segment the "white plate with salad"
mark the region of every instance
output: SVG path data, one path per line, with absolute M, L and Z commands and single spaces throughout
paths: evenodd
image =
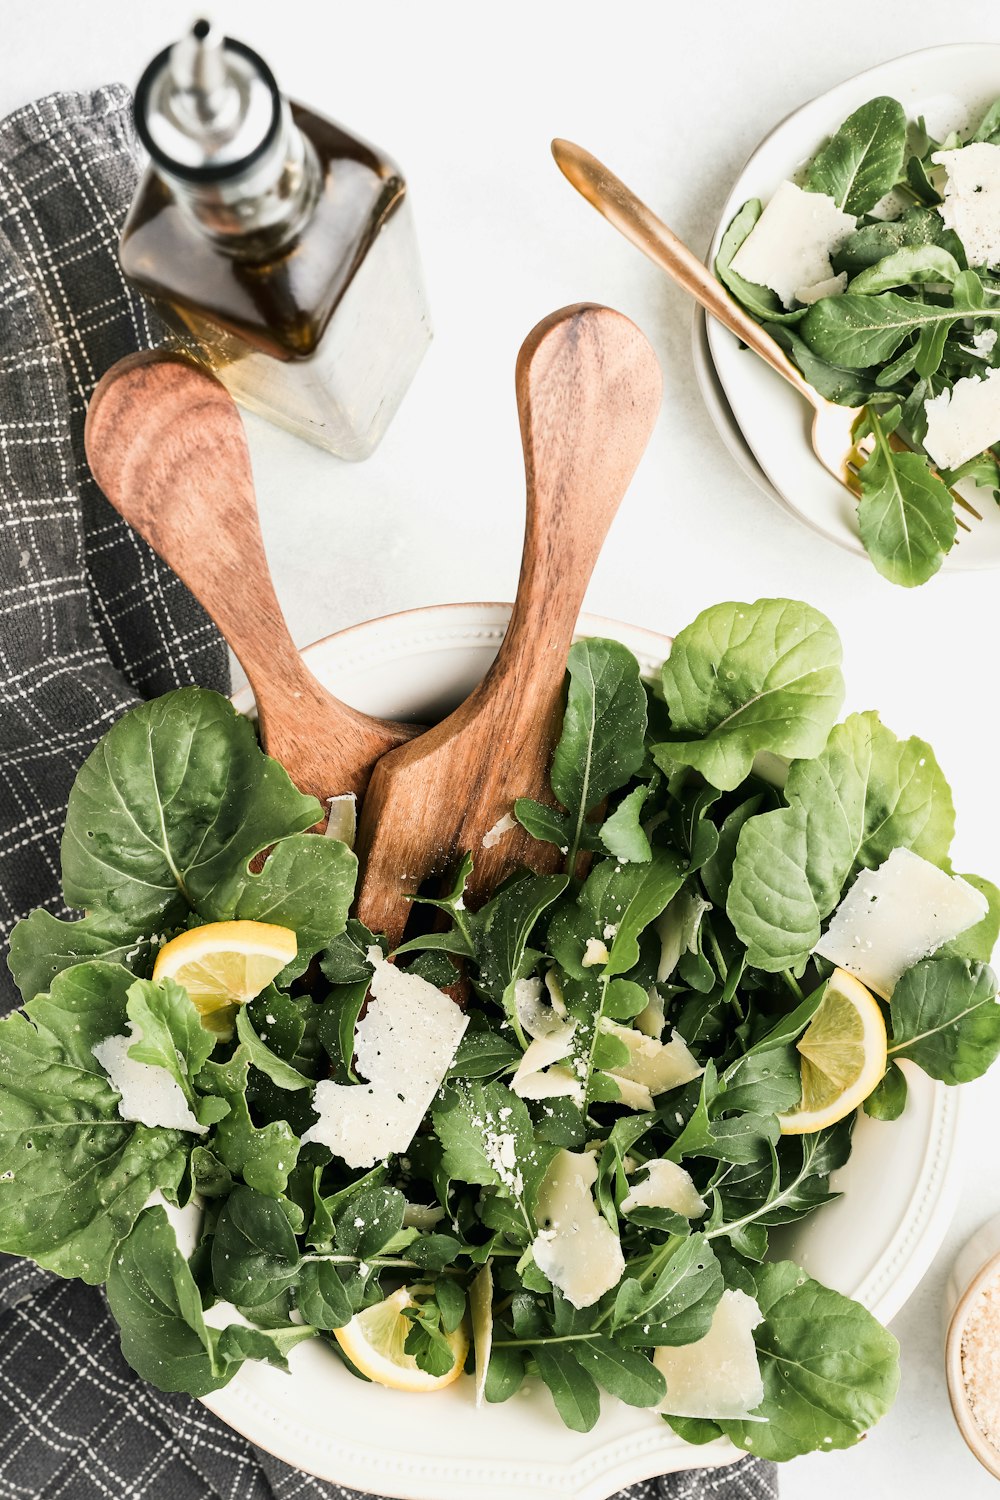
M 786 346 L 820 392 L 851 407 L 873 402 L 879 422 L 880 464 L 869 468 L 870 493 L 861 511 L 848 492 L 821 469 L 809 442 L 810 412 L 798 396 L 720 325 L 709 319 L 708 338 L 712 359 L 732 414 L 769 484 L 800 517 L 842 547 L 870 556 L 882 574 L 905 587 L 924 582 L 940 568 L 982 569 L 1000 566 L 1000 511 L 992 443 L 1000 439 L 1000 350 L 991 336 L 1000 311 L 993 270 L 1000 252 L 990 241 L 995 204 L 988 171 L 1000 161 L 1000 138 L 990 111 L 1000 95 L 1000 44 L 958 44 L 924 50 L 872 68 L 801 107 L 776 127 L 749 159 L 726 200 L 709 256 L 737 299 Z M 971 529 L 956 529 L 939 473 L 981 512 L 982 521 L 955 512 Z M 898 422 L 900 435 L 924 457 L 897 463 L 886 441 Z M 751 244 L 762 209 L 770 215 Z M 779 290 L 750 279 L 769 277 Z
M 568 704 L 551 779 L 564 813 L 527 802 L 512 809 L 524 825 L 592 856 L 587 878 L 517 876 L 475 917 L 463 908 L 461 874 L 393 963 L 348 917 L 354 858 L 343 839 L 307 833 L 320 809 L 297 792 L 223 698 L 188 688 L 126 714 L 85 763 L 71 796 L 62 856 L 65 897 L 88 916 L 68 923 L 38 911 L 14 933 L 10 962 L 27 1004 L 0 1025 L 0 1247 L 106 1288 L 128 1361 L 161 1388 L 187 1391 L 282 1460 L 345 1485 L 418 1500 L 603 1497 L 653 1473 L 853 1445 L 892 1403 L 899 1351 L 885 1328 L 939 1247 L 955 1193 L 956 1082 L 979 1076 L 1000 1051 L 1000 1012 L 987 959 L 997 930 L 997 893 L 982 880 L 953 876 L 947 856 L 955 819 L 946 779 L 926 743 L 898 739 L 870 713 L 837 721 L 843 694 L 838 636 L 824 616 L 791 600 L 710 608 L 674 639 L 586 617 L 569 662 Z M 497 604 L 413 611 L 352 629 L 308 649 L 316 675 L 365 710 L 420 719 L 444 713 L 480 679 L 496 652 L 510 611 Z M 473 985 L 464 1014 L 443 996 L 458 957 Z

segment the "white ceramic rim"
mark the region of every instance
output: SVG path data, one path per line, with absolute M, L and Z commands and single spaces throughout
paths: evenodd
M 744 475 L 762 492 L 777 504 L 783 512 L 804 519 L 777 491 L 757 461 L 738 424 L 727 399 L 712 358 L 708 333 L 708 313 L 697 304 L 694 309 L 692 323 L 692 356 L 696 380 L 714 426 L 723 443 Z
M 509 1500 L 514 1492 L 528 1500 L 602 1500 L 629 1484 L 680 1469 L 708 1469 L 732 1463 L 746 1455 L 724 1439 L 701 1447 L 685 1445 L 661 1423 L 653 1422 L 581 1455 L 578 1461 L 549 1465 L 483 1458 L 475 1466 L 441 1457 L 417 1460 L 356 1439 L 350 1445 L 300 1418 L 279 1420 L 257 1393 L 246 1389 L 240 1373 L 228 1386 L 203 1398 L 203 1403 L 230 1426 L 283 1461 L 334 1483 L 411 1500 L 467 1500 L 471 1488 L 479 1500 Z M 914 1290 L 940 1246 L 955 1206 L 958 1187 L 948 1168 L 955 1148 L 958 1101 L 954 1091 L 935 1083 L 917 1189 L 903 1221 L 860 1285 L 850 1292 L 884 1322 L 892 1318 Z M 458 603 L 403 611 L 345 629 L 303 648 L 303 658 L 318 668 L 324 655 L 335 651 L 339 667 L 349 671 L 461 642 L 500 647 L 511 605 Z M 577 635 L 605 635 L 624 640 L 647 673 L 659 666 L 669 650 L 670 638 L 653 631 L 586 614 L 579 621 Z M 232 698 L 240 712 L 253 711 L 251 690 L 245 687 Z
M 830 503 L 815 507 L 820 514 L 808 514 L 769 466 L 767 447 L 758 447 L 755 427 L 741 426 L 733 403 L 738 380 L 725 354 L 739 342 L 719 322 L 705 318 L 710 365 L 726 401 L 722 409 L 712 393 L 708 369 L 695 357 L 695 375 L 721 438 L 750 477 L 819 535 L 848 551 L 867 558 L 860 536 L 836 514 L 838 497 L 842 509 L 843 499 L 835 482 L 811 456 L 807 419 L 801 424 L 801 444 L 816 467 L 816 485 L 829 494 Z M 742 167 L 726 199 L 705 263 L 712 267 L 723 235 L 739 205 L 754 194 L 746 179 L 769 144 L 804 116 L 855 92 L 857 84 L 870 78 L 873 89 L 884 74 L 886 91 L 891 93 L 894 85 L 889 80 L 905 65 L 946 57 L 957 62 L 964 52 L 981 68 L 984 54 L 994 53 L 1000 94 L 1000 43 L 957 43 L 922 48 L 876 64 L 846 79 L 800 105 L 783 118 L 763 137 Z M 965 572 L 987 571 L 1000 566 L 997 540 L 986 555 L 968 545 L 958 545 L 943 560 L 942 571 Z M 746 465 L 727 430 L 729 416 L 765 481 L 763 485 Z M 801 150 L 789 152 L 788 175 L 822 143 L 811 131 Z M 984 515 L 995 504 L 984 490 L 977 499 L 970 491 L 971 500 Z M 844 100 L 841 119 L 859 105 L 860 98 Z M 972 521 L 974 528 L 983 523 Z

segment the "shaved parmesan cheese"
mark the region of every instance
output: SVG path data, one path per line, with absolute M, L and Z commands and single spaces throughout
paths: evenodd
M 535 1213 L 540 1228 L 531 1248 L 536 1265 L 574 1306 L 581 1309 L 592 1305 L 619 1282 L 626 1266 L 619 1239 L 597 1208 L 591 1191 L 599 1170 L 594 1155 L 560 1150 L 554 1157 L 539 1188 Z
M 980 453 L 1000 438 L 1000 369 L 989 369 L 981 376 L 961 377 L 950 390 L 946 389 L 923 402 L 928 424 L 924 446 L 935 463 L 944 468 L 954 468 Z
M 969 353 L 979 358 L 986 359 L 990 356 L 997 340 L 998 334 L 996 328 L 988 328 L 972 336 L 968 345 L 962 347 Z
M 646 1036 L 659 1040 L 662 1034 L 665 1023 L 664 1001 L 655 987 L 651 986 L 648 990 L 648 1004 L 635 1018 L 634 1024 L 637 1029 Z
M 353 849 L 357 830 L 357 799 L 355 793 L 347 793 L 329 798 L 329 815 L 325 835 L 343 842 L 349 848 Z
M 654 1107 L 653 1099 L 648 1087 L 630 1080 L 619 1073 L 609 1074 L 619 1091 L 619 1101 L 626 1107 L 639 1112 L 651 1111 Z
M 846 288 L 848 279 L 846 271 L 825 279 L 810 286 L 800 287 L 796 292 L 796 300 L 802 304 L 809 305 L 823 299 L 843 294 Z
M 504 835 L 514 830 L 518 826 L 512 814 L 508 813 L 499 819 L 487 832 L 482 839 L 482 848 L 489 849 L 498 844 Z
M 562 989 L 556 968 L 553 966 L 548 969 L 545 976 L 545 985 L 553 1008 L 561 1018 L 565 1019 L 568 1013 Z
M 569 1096 L 576 1098 L 578 1103 L 583 1104 L 584 1094 L 582 1083 L 567 1069 L 554 1070 L 549 1067 L 570 1055 L 576 1025 L 575 1020 L 557 1022 L 557 1028 L 539 1036 L 530 1043 L 510 1083 L 510 1090 L 521 1097 L 537 1099 L 550 1097 Z
M 956 232 L 965 251 L 970 266 L 994 266 L 1000 263 L 1000 147 L 983 142 L 970 144 L 958 149 L 935 152 L 932 162 L 944 167 L 947 173 L 943 202 L 937 207 L 945 224 Z
M 829 195 L 804 191 L 789 180 L 779 186 L 750 233 L 733 258 L 731 267 L 741 278 L 773 290 L 786 308 L 793 306 L 800 288 L 809 288 L 834 277 L 830 257 L 856 227 L 856 218 L 843 212 Z
M 883 997 L 889 998 L 901 975 L 914 964 L 981 920 L 989 910 L 985 896 L 958 876 L 949 876 L 910 850 L 898 847 L 878 869 L 861 871 L 836 910 L 827 929 L 814 951 L 854 975 Z
M 654 1351 L 653 1363 L 666 1380 L 667 1393 L 659 1408 L 670 1415 L 734 1421 L 747 1419 L 763 1399 L 764 1391 L 752 1330 L 763 1320 L 757 1301 L 740 1290 L 724 1290 L 715 1311 L 709 1331 L 702 1339 L 680 1346 L 661 1346 Z
M 519 1023 L 526 1034 L 534 1038 L 540 1038 L 558 1033 L 564 1025 L 567 1013 L 560 995 L 560 1010 L 550 1003 L 551 992 L 537 976 L 516 981 L 514 988 L 514 1003 Z M 546 999 L 542 998 L 544 988 Z
M 443 1208 L 428 1205 L 407 1203 L 404 1209 L 403 1220 L 403 1228 L 415 1228 L 419 1230 L 432 1230 L 445 1216 Z
M 597 938 L 587 938 L 585 951 L 581 961 L 581 967 L 586 968 L 606 965 L 609 958 L 609 951 L 605 942 Z
M 639 1207 L 665 1208 L 690 1219 L 698 1217 L 706 1212 L 708 1206 L 698 1193 L 689 1173 L 677 1164 L 664 1159 L 653 1159 L 644 1164 L 647 1175 L 645 1181 L 632 1185 L 621 1205 L 622 1213 L 627 1214 Z
M 469 1286 L 469 1302 L 472 1324 L 475 1365 L 475 1390 L 476 1406 L 481 1407 L 484 1401 L 486 1381 L 492 1349 L 493 1333 L 493 1291 L 492 1262 L 488 1260 Z
M 152 1128 L 161 1127 L 186 1131 L 199 1135 L 206 1134 L 206 1128 L 196 1120 L 178 1083 L 164 1067 L 138 1061 L 128 1056 L 129 1049 L 142 1040 L 142 1031 L 136 1022 L 128 1022 L 129 1034 L 111 1036 L 95 1044 L 91 1052 L 107 1074 L 114 1089 L 121 1095 L 118 1110 L 123 1119 L 140 1123 Z
M 371 1167 L 390 1154 L 406 1150 L 447 1073 L 469 1020 L 446 994 L 418 976 L 402 971 L 386 961 L 374 945 L 368 955 L 375 967 L 368 1010 L 357 1026 L 355 1045 L 358 1073 L 369 1082 L 354 1087 L 322 1079 L 316 1086 L 312 1104 L 320 1119 L 302 1136 L 303 1143 L 318 1141 L 353 1168 Z
M 683 953 L 697 951 L 699 930 L 704 915 L 712 906 L 696 892 L 683 887 L 672 899 L 654 925 L 654 929 L 661 942 L 661 952 L 656 975 L 656 983 L 663 983 L 671 978 Z
M 689 1082 L 704 1072 L 676 1030 L 667 1044 L 644 1035 L 633 1028 L 604 1019 L 601 1023 L 601 1028 L 623 1043 L 630 1053 L 630 1062 L 608 1071 L 619 1085 L 622 1079 L 644 1086 L 654 1096 Z

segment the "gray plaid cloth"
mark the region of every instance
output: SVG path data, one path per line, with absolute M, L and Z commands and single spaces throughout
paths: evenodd
M 55 95 L 17 112 L 0 125 L 0 874 L 0 938 L 36 904 L 66 916 L 59 890 L 58 846 L 69 787 L 81 762 L 103 732 L 135 701 L 190 682 L 228 690 L 228 656 L 210 622 L 177 579 L 107 505 L 90 476 L 83 450 L 84 409 L 97 379 L 118 357 L 165 339 L 148 310 L 123 284 L 116 259 L 117 236 L 137 178 L 129 94 L 112 85 L 89 95 Z M 53 1277 L 27 1262 L 0 1255 L 0 1500 L 298 1500 L 359 1500 L 356 1493 L 297 1472 L 259 1451 L 188 1397 L 166 1395 L 141 1381 L 126 1365 L 100 1291 Z M 655 1479 L 622 1493 L 632 1500 L 777 1500 L 773 1468 L 746 1459 L 730 1469 Z M 0 966 L 0 1011 L 18 1003 L 5 966 Z

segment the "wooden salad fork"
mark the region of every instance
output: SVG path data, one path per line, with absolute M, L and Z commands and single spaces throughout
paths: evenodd
M 864 408 L 846 408 L 819 395 L 776 342 L 735 301 L 716 278 L 664 222 L 597 158 L 577 144 L 558 138 L 551 143 L 555 161 L 570 183 L 625 237 L 666 272 L 670 278 L 797 390 L 813 409 L 811 443 L 816 456 L 825 469 L 857 498 L 860 492 L 858 470 L 875 447 L 872 435 L 856 442 L 853 430 Z M 979 521 L 982 514 L 964 497 L 951 491 L 956 504 Z M 908 451 L 906 444 L 894 434 L 888 439 L 895 451 Z M 968 525 L 958 518 L 958 524 L 968 531 Z
M 86 455 L 98 484 L 113 506 L 179 576 L 209 614 L 240 661 L 255 696 L 263 747 L 284 766 L 299 789 L 324 801 L 339 793 L 364 794 L 373 767 L 382 755 L 418 734 L 416 727 L 378 720 L 347 706 L 326 690 L 305 666 L 290 635 L 275 594 L 261 535 L 249 454 L 242 420 L 232 397 L 214 377 L 182 357 L 145 352 L 120 360 L 101 379 L 90 402 L 85 429 Z
M 464 898 L 474 908 L 511 872 L 523 864 L 544 873 L 564 862 L 557 847 L 536 842 L 510 817 L 515 799 L 525 795 L 551 804 L 548 775 L 561 704 L 567 656 L 586 589 L 609 528 L 650 437 L 660 405 L 662 383 L 658 362 L 646 338 L 628 318 L 605 307 L 581 304 L 552 314 L 534 329 L 521 348 L 516 367 L 516 390 L 526 468 L 527 512 L 521 570 L 513 613 L 496 661 L 470 697 L 445 720 L 378 762 L 362 809 L 357 842 L 362 871 L 357 915 L 374 931 L 387 933 L 394 947 L 402 936 L 413 895 L 428 877 L 450 873 L 467 850 L 475 864 Z

